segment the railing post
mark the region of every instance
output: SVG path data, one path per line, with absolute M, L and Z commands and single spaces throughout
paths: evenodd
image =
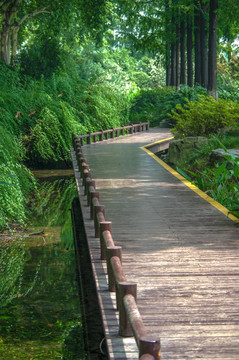
M 87 195 L 88 189 L 88 184 L 90 181 L 94 181 L 92 179 L 91 173 L 88 171 L 89 172 L 84 172 L 84 178 L 83 180 L 85 181 L 82 181 L 82 185 L 84 186 L 84 195 Z
M 86 186 L 86 182 L 87 174 L 90 173 L 89 168 L 89 166 L 84 162 L 82 162 L 81 170 L 82 182 L 83 186 Z
M 133 134 L 133 128 L 134 130 L 133 125 L 134 124 L 131 124 L 130 133 L 131 134 Z
M 127 280 L 125 275 L 123 272 L 122 265 L 120 259 L 117 257 L 111 257 L 110 262 L 111 260 L 111 266 L 114 273 L 114 276 L 116 280 L 116 307 L 118 311 L 119 309 L 119 288 L 118 284 L 121 282 L 126 282 Z
M 154 356 L 153 356 L 149 354 L 145 354 L 141 356 L 140 359 L 141 360 L 155 360 Z
M 122 126 L 121 133 L 122 137 L 124 134 L 124 126 Z
M 100 130 L 101 132 L 99 136 L 99 141 L 103 141 L 103 136 L 104 134 L 103 129 Z
M 139 347 L 140 355 L 141 356 L 145 354 L 149 354 L 152 355 L 155 360 L 160 360 L 161 358 L 161 347 L 160 340 L 151 340 L 153 339 L 149 336 L 144 336 L 146 337 L 141 338 L 139 343 Z
M 133 331 L 132 331 L 130 323 L 129 323 L 127 315 L 123 301 L 124 296 L 129 294 L 134 296 L 134 297 L 136 301 L 137 293 L 137 283 L 120 282 L 118 285 L 119 290 L 118 291 L 119 302 L 118 300 L 119 308 L 119 335 L 123 337 L 128 337 L 133 336 Z
M 107 263 L 108 282 L 110 292 L 115 292 L 116 290 L 116 285 L 114 275 L 111 264 L 111 259 L 113 256 L 117 256 L 122 262 L 122 247 L 118 246 L 113 246 L 115 247 L 107 247 L 106 251 Z
M 100 238 L 101 256 L 101 260 L 106 260 L 106 247 L 104 242 L 104 238 L 103 235 L 104 231 L 110 231 L 108 232 L 112 233 L 112 222 L 110 221 L 103 221 L 105 222 L 100 222 Z
M 91 144 L 91 134 L 92 133 L 88 132 L 87 140 L 87 144 Z
M 85 188 L 85 192 L 84 195 L 87 195 L 88 188 L 87 179 L 88 179 L 92 180 L 91 173 L 90 173 L 88 165 L 84 165 L 83 164 L 81 173 L 82 179 L 82 184 Z
M 102 205 L 97 205 L 95 206 L 94 207 L 94 222 L 95 232 L 95 236 L 96 238 L 100 237 L 100 226 L 98 222 L 97 216 L 99 212 L 102 212 L 104 216 L 105 212 L 105 207 Z
M 146 126 L 146 130 L 149 130 L 150 123 L 148 119 Z
M 90 214 L 90 220 L 94 220 L 94 214 L 93 203 L 93 199 L 95 198 L 99 199 L 99 195 L 100 196 L 98 191 L 90 191 L 90 188 L 89 191 L 89 198 Z
M 139 126 L 139 132 L 142 132 L 142 126 L 140 121 Z
M 81 155 L 82 155 L 82 148 L 80 143 L 78 141 L 75 146 L 75 153 L 78 155 L 76 156 Z
M 113 127 L 110 129 L 112 130 L 111 134 L 111 138 L 114 139 L 114 131 L 115 131 Z
M 84 184 L 85 186 L 85 194 L 87 197 L 87 206 L 90 206 L 90 192 L 89 188 L 92 187 L 96 188 L 95 187 L 95 181 L 90 178 L 87 182 L 86 180 Z

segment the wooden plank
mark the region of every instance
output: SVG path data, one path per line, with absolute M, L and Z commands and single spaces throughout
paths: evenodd
M 94 235 L 95 231 L 94 230 L 93 221 L 90 220 L 90 212 L 84 192 L 78 172 L 75 171 L 76 182 L 83 213 L 85 227 L 87 235 L 87 238 L 94 277 L 98 295 L 98 299 L 100 306 L 101 314 L 104 327 L 105 335 L 109 357 L 109 359 L 116 360 L 134 360 L 138 359 L 138 350 L 137 345 L 133 337 L 129 338 L 122 338 L 119 334 L 119 318 L 118 311 L 116 311 L 116 298 L 115 293 L 110 293 L 108 290 L 108 281 L 105 261 L 100 261 L 100 243 L 98 238 L 96 239 Z M 72 152 L 73 165 L 76 170 L 77 166 L 74 153 Z
M 100 192 L 100 203 L 105 206 L 106 219 L 112 221 L 112 233 L 115 244 L 123 247 L 123 268 L 128 280 L 136 281 L 138 285 L 138 306 L 148 332 L 153 335 L 161 338 L 162 348 L 162 359 L 234 359 L 239 359 L 239 246 L 238 227 L 228 218 L 173 176 L 138 147 L 167 135 L 166 131 L 157 133 L 154 129 L 153 132 L 99 144 L 83 147 L 84 153 L 96 183 L 96 187 Z M 107 339 L 112 359 L 130 359 L 136 356 L 137 348 L 132 349 L 132 345 L 117 337 L 117 317 L 111 307 L 116 301 L 107 297 L 107 276 L 102 272 L 102 265 L 99 261 L 99 244 L 95 238 L 86 205 L 84 210 L 96 280 L 102 303 L 103 315 L 106 326 Z M 122 356 L 121 347 L 126 354 Z

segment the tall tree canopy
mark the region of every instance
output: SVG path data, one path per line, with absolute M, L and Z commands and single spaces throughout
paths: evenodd
M 87 36 L 92 36 L 97 43 L 102 43 L 104 33 L 113 47 L 124 46 L 130 50 L 134 56 L 145 53 L 155 57 L 164 54 L 164 64 L 167 71 L 166 83 L 177 88 L 182 84 L 186 83 L 191 86 L 195 83 L 207 87 L 212 94 L 216 96 L 215 88 L 217 43 L 219 37 L 223 37 L 228 41 L 233 41 L 238 34 L 239 5 L 237 0 L 230 0 L 226 2 L 222 0 L 153 0 L 149 1 L 139 0 L 67 0 L 63 1 L 55 0 L 36 0 L 32 1 L 24 0 L 1 0 L 0 4 L 1 18 L 1 59 L 8 64 L 15 65 L 18 46 L 22 49 L 32 42 L 41 42 L 43 47 L 46 42 L 55 39 L 56 43 L 65 48 L 71 48 L 79 46 Z
M 103 0 L 99 1 L 91 0 L 89 5 L 89 1 L 81 0 L 66 0 L 62 1 L 54 0 L 36 0 L 32 1 L 22 0 L 4 0 L 0 2 L 1 39 L 1 52 L 0 59 L 9 64 L 14 65 L 16 59 L 17 49 L 19 45 L 23 45 L 32 38 L 37 41 L 33 34 L 42 37 L 57 38 L 61 43 L 70 44 L 74 41 L 77 41 L 87 33 L 90 33 L 96 37 L 103 32 L 106 23 L 107 5 L 107 1 Z

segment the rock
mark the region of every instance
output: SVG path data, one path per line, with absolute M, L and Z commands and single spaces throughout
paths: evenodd
M 175 140 L 170 143 L 169 146 L 167 157 L 167 162 L 173 165 L 175 165 L 182 160 L 186 160 L 188 158 L 188 154 L 192 152 L 194 152 L 202 147 L 202 145 L 206 145 L 208 143 L 208 139 L 205 137 L 200 136 L 196 137 L 189 137 L 182 139 Z
M 239 150 L 237 149 L 228 149 L 227 152 L 223 149 L 221 148 L 213 150 L 212 150 L 210 154 L 210 162 L 213 164 L 217 163 L 221 163 L 225 161 L 225 159 L 224 155 L 227 155 L 234 154 L 236 158 L 239 158 Z

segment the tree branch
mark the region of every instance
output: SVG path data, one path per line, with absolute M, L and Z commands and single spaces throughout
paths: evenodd
M 11 6 L 15 3 L 15 0 L 9 0 L 11 1 L 7 0 L 2 0 L 4 1 L 0 1 L 0 8 L 3 8 L 3 11 L 5 11 Z
M 46 8 L 38 9 L 35 10 L 31 13 L 27 14 L 22 17 L 22 19 L 17 22 L 18 26 L 21 26 L 24 21 L 29 18 L 35 17 L 37 15 L 41 13 L 50 13 L 50 11 L 45 10 L 48 8 L 44 7 Z

